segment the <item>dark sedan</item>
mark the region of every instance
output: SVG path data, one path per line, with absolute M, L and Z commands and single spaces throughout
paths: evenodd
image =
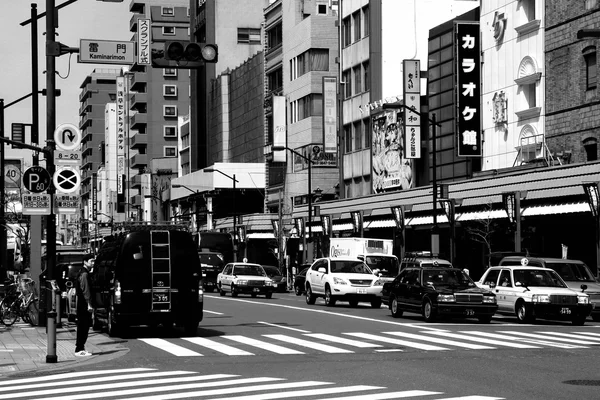
M 305 291 L 305 287 L 306 273 L 308 269 L 309 266 L 304 268 L 295 276 L 294 281 L 294 291 L 297 296 L 301 296 Z
M 388 302 L 392 316 L 396 318 L 402 316 L 404 311 L 422 314 L 426 322 L 431 322 L 440 317 L 478 318 L 480 322 L 489 323 L 497 309 L 496 296 L 491 291 L 479 288 L 462 270 L 456 268 L 426 267 L 410 267 L 405 269 L 391 282 L 385 284 L 384 292 L 389 296 Z
M 275 266 L 263 265 L 263 269 L 264 269 L 267 275 L 273 282 L 275 286 L 275 291 L 280 293 L 283 292 L 287 292 L 287 282 L 286 277 L 282 275 L 281 271 Z

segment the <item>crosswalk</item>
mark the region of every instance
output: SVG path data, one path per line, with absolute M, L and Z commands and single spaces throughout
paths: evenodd
M 445 330 L 426 330 L 416 333 L 400 331 L 388 331 L 377 333 L 347 332 L 336 335 L 319 333 L 277 334 L 265 334 L 255 338 L 241 335 L 225 335 L 209 338 L 195 337 L 168 339 L 152 338 L 138 339 L 148 345 L 175 356 L 190 357 L 223 355 L 230 356 L 249 356 L 273 354 L 288 355 L 296 355 L 322 353 L 337 354 L 347 354 L 361 352 L 422 351 L 516 349 L 558 348 L 563 349 L 584 349 L 600 345 L 600 333 L 588 332 L 556 332 L 552 331 L 524 332 L 509 330 L 503 330 L 491 332 L 474 330 L 453 332 Z
M 131 368 L 104 370 L 72 372 L 12 380 L 0 381 L 0 399 L 25 399 L 64 400 L 97 399 L 162 400 L 174 399 L 253 400 L 318 398 L 325 400 L 373 400 L 423 398 L 434 400 L 501 400 L 505 398 L 472 393 L 466 393 L 460 397 L 452 396 L 436 390 L 398 390 L 380 386 L 356 384 L 342 385 L 327 381 L 313 380 L 291 381 L 283 378 L 266 376 L 248 377 L 231 374 L 201 374 L 196 372 L 180 370 L 172 371 L 162 371 L 150 368 Z

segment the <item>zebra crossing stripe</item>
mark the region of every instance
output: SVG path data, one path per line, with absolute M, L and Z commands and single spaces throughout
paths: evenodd
M 540 333 L 549 335 L 554 336 L 569 337 L 567 338 L 579 339 L 595 341 L 599 341 L 600 343 L 600 337 L 586 337 L 585 335 L 573 334 L 557 332 L 540 332 Z M 597 344 L 599 343 L 590 342 L 593 344 Z
M 521 332 L 515 331 L 507 331 L 505 332 L 511 334 L 515 335 L 541 339 L 549 339 L 557 341 L 564 341 L 575 344 L 588 345 L 596 344 L 596 343 L 588 341 L 568 339 L 555 337 L 549 338 L 548 336 L 532 333 Z
M 383 346 L 377 344 L 364 342 L 359 341 L 345 338 L 326 334 L 318 334 L 306 334 L 305 336 L 313 337 L 314 338 L 324 340 L 356 347 L 361 348 L 378 348 Z
M 189 338 L 182 338 L 185 340 L 200 346 L 206 347 L 210 349 L 230 356 L 237 355 L 254 355 L 254 354 L 228 345 L 219 343 L 215 341 L 209 339 L 196 337 L 191 337 Z
M 228 339 L 244 344 L 260 348 L 264 350 L 273 352 L 279 354 L 306 354 L 296 350 L 290 349 L 285 347 L 254 339 L 239 335 L 225 335 L 224 338 Z
M 471 396 L 464 396 L 441 399 L 438 400 L 505 400 L 505 398 L 495 397 L 483 396 L 477 395 L 473 395 Z
M 318 343 L 316 343 L 305 340 L 284 335 L 276 334 L 271 334 L 267 335 L 261 335 L 273 339 L 278 340 L 300 346 L 318 350 L 328 353 L 353 353 L 352 351 Z
M 173 385 L 146 387 L 131 389 L 108 391 L 100 385 L 83 387 L 77 387 L 77 393 L 56 397 L 44 397 L 44 400 L 80 400 L 96 398 L 105 398 L 119 396 L 127 396 L 152 393 L 167 392 L 175 390 L 203 389 L 201 393 L 205 395 L 215 395 L 228 392 L 235 393 L 246 391 L 251 389 L 260 390 L 264 390 L 277 386 L 276 384 L 249 386 L 242 385 L 278 381 L 284 380 L 281 378 L 260 377 L 254 378 L 237 379 L 214 382 L 190 383 Z M 220 387 L 218 386 L 236 386 L 233 388 L 206 390 L 206 388 Z M 142 382 L 129 382 L 128 387 L 135 387 Z M 59 394 L 64 393 L 64 388 L 54 390 L 55 394 Z M 156 381 L 144 381 L 144 385 L 159 383 Z M 161 399 L 167 398 L 163 395 L 155 397 Z M 98 390 L 100 392 L 88 393 L 79 393 L 82 392 L 90 392 Z M 259 387 L 263 389 L 254 389 Z M 31 394 L 25 393 L 26 396 Z M 34 391 L 34 395 L 37 395 Z M 186 396 L 189 396 L 189 392 Z
M 303 396 L 310 396 L 341 393 L 348 392 L 353 392 L 370 390 L 385 389 L 384 387 L 380 387 L 363 385 L 357 385 L 353 386 L 339 387 L 316 389 L 310 389 L 287 392 L 283 392 L 242 396 L 212 399 L 213 400 L 265 400 L 287 398 L 297 398 Z
M 450 350 L 450 349 L 442 347 L 425 344 L 409 341 L 397 339 L 376 335 L 365 333 L 356 332 L 354 333 L 344 333 L 344 335 L 348 335 L 365 339 L 388 343 L 401 346 L 416 348 L 423 350 L 433 350 L 435 351 Z
M 152 346 L 159 348 L 176 356 L 202 356 L 202 354 L 193 351 L 181 346 L 179 346 L 168 341 L 163 339 L 151 338 L 143 338 L 138 340 L 140 340 Z
M 462 347 L 475 350 L 479 350 L 494 349 L 494 347 L 485 346 L 476 344 L 465 343 L 441 338 L 434 338 L 421 335 L 413 334 L 402 332 L 382 332 L 382 333 L 400 337 L 421 340 L 434 342 L 438 344 Z
M 536 346 L 534 348 L 540 348 L 540 346 L 545 346 L 561 348 L 566 349 L 581 348 L 581 346 L 577 346 L 540 340 L 536 339 L 530 339 L 512 336 L 504 334 L 474 331 L 468 331 L 469 335 L 470 334 L 481 336 L 488 338 L 500 339 L 510 341 L 517 341 L 521 343 L 529 343 Z
M 95 371 L 84 371 L 61 374 L 19 379 L 0 382 L 0 386 L 36 383 L 47 381 L 52 381 L 69 382 L 71 378 L 75 378 L 95 375 L 118 374 L 148 371 L 156 371 L 155 369 L 149 368 L 132 368 L 128 369 L 118 369 Z M 55 386 L 57 383 L 53 383 Z
M 327 399 L 328 400 L 379 400 L 396 399 L 412 397 L 443 394 L 443 392 L 436 392 L 417 390 L 411 390 L 409 391 L 405 391 L 391 392 L 371 394 L 364 394 L 356 396 L 349 396 L 339 397 Z
M 435 335 L 440 335 L 446 337 L 471 341 L 501 346 L 525 349 L 528 348 L 540 348 L 535 346 L 525 344 L 515 343 L 502 342 L 502 341 L 483 338 L 473 337 L 462 334 L 459 334 L 448 332 L 428 331 L 424 331 L 424 333 Z
M 596 337 L 600 338 L 600 334 L 599 333 L 587 332 L 574 332 L 577 334 L 588 336 Z

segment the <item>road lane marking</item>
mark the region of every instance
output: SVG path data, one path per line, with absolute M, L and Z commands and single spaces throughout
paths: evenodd
M 218 315 L 224 315 L 224 313 L 219 312 L 211 311 L 204 309 L 203 312 L 206 313 Z
M 348 350 L 309 341 L 297 338 L 284 335 L 272 334 L 267 335 L 262 335 L 262 336 L 277 340 L 283 341 L 289 343 L 300 346 L 322 351 L 328 353 L 353 353 L 353 351 Z
M 437 335 L 441 335 L 452 338 L 468 340 L 476 342 L 509 347 L 525 349 L 526 348 L 540 348 L 536 346 L 522 344 L 518 343 L 508 343 L 497 340 L 494 340 L 482 338 L 468 336 L 468 335 L 445 332 L 427 331 L 423 333 Z
M 239 335 L 225 335 L 224 338 L 228 339 L 244 344 L 256 347 L 279 354 L 306 354 L 296 350 L 291 349 L 281 346 L 254 339 Z
M 282 325 L 275 324 L 262 321 L 257 321 L 257 323 L 259 323 L 275 327 L 283 329 L 286 329 L 303 333 L 310 333 L 310 331 L 303 330 L 296 328 L 287 327 Z
M 344 335 L 348 335 L 361 338 L 366 339 L 388 343 L 397 345 L 425 350 L 441 351 L 450 349 L 442 347 L 425 344 L 409 341 L 401 340 L 367 333 L 356 332 L 352 333 L 343 333 Z
M 232 356 L 237 355 L 237 356 L 242 355 L 246 356 L 249 355 L 253 355 L 255 354 L 242 350 L 238 349 L 234 347 L 214 341 L 209 339 L 197 337 L 191 337 L 187 338 L 182 338 L 182 339 L 217 352 Z
M 600 343 L 595 343 L 594 341 L 595 341 L 600 342 L 600 337 L 592 337 L 578 334 L 574 334 L 555 332 L 542 331 L 541 333 L 550 335 L 554 335 L 566 337 L 576 339 L 580 339 L 593 341 L 591 344 L 595 344 L 596 345 L 600 344 Z
M 1 381 L 0 386 L 14 385 L 30 383 L 37 383 L 45 381 L 60 381 L 69 382 L 72 378 L 83 377 L 92 375 L 117 374 L 148 371 L 156 371 L 156 369 L 150 368 L 132 368 L 128 369 L 116 369 L 96 371 L 88 371 L 74 372 L 57 375 L 52 375 L 29 378 L 25 378 L 7 381 Z
M 544 346 L 561 348 L 565 349 L 582 348 L 581 346 L 576 346 L 565 344 L 535 339 L 530 339 L 519 337 L 512 336 L 501 333 L 484 332 L 476 331 L 465 331 L 462 333 L 466 333 L 489 338 L 499 339 L 511 341 L 517 341 L 523 343 L 529 343 L 538 346 Z
M 436 342 L 435 343 L 443 345 L 448 345 L 467 348 L 470 349 L 479 350 L 494 349 L 494 347 L 480 345 L 461 342 L 440 338 L 434 338 L 426 336 L 402 332 L 382 332 L 382 333 L 401 337 L 405 338 Z
M 354 385 L 356 386 L 339 387 L 316 389 L 311 389 L 287 392 L 270 393 L 266 394 L 252 395 L 212 399 L 210 400 L 265 400 L 287 398 L 297 398 L 301 396 L 313 396 L 320 395 L 362 391 L 370 390 L 385 389 L 384 387 L 380 387 L 363 385 Z
M 331 398 L 326 400 L 379 400 L 396 399 L 421 396 L 436 395 L 443 394 L 443 392 L 436 392 L 417 390 L 412 390 L 408 391 L 403 391 L 382 393 L 372 394 L 364 394 L 356 396 L 350 396 Z
M 454 397 L 450 398 L 438 399 L 439 400 L 505 400 L 506 398 L 483 396 L 477 395 L 474 395 L 470 396 L 466 396 Z
M 175 344 L 163 339 L 153 338 L 143 338 L 139 340 L 159 349 L 163 350 L 176 356 L 202 356 L 202 354 L 193 351 L 181 346 Z
M 383 346 L 371 343 L 363 342 L 332 335 L 326 334 L 320 334 L 314 333 L 316 334 L 308 334 L 304 335 L 307 336 L 319 339 L 330 341 L 335 343 L 339 343 L 361 348 L 378 348 Z
M 550 339 L 554 341 L 563 341 L 571 343 L 569 344 L 574 344 L 589 345 L 596 344 L 596 343 L 588 341 L 568 339 L 564 338 L 556 338 L 558 337 L 549 338 L 548 336 L 532 333 L 513 331 L 505 331 L 506 333 L 533 338 L 542 339 Z

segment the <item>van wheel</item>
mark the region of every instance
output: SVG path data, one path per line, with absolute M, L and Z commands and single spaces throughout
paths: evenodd
M 592 315 L 592 317 L 593 321 L 596 322 L 600 322 L 600 314 L 596 314 L 598 313 Z
M 188 336 L 196 336 L 199 324 L 199 322 L 197 321 L 191 321 L 187 322 L 184 325 L 184 333 Z
M 114 337 L 118 336 L 119 332 L 119 327 L 117 322 L 116 321 L 116 317 L 114 313 L 114 310 L 112 308 L 108 310 L 108 314 L 107 318 L 108 324 L 107 328 L 108 334 L 110 337 Z
M 271 293 L 266 293 L 266 299 L 271 299 L 272 297 L 272 293 L 270 292 Z

